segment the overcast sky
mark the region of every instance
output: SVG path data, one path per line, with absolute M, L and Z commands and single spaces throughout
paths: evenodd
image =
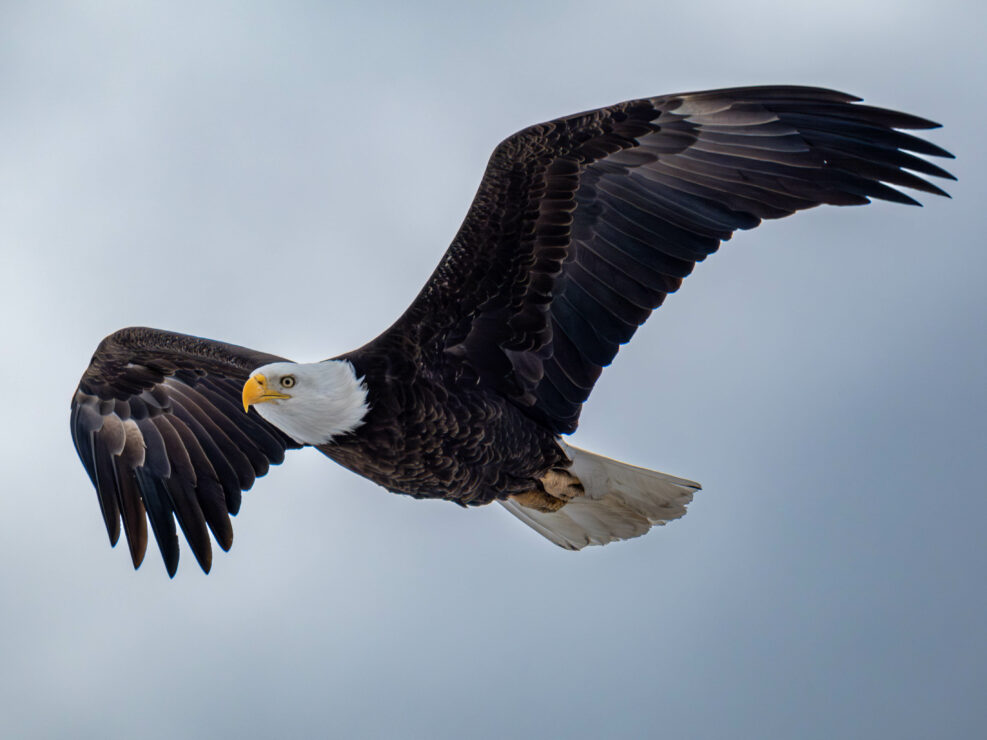
M 987 251 L 984 247 L 985 14 L 978 2 L 846 2 L 817 3 L 420 3 L 338 6 L 328 3 L 3 3 L 0 7 L 0 383 L 0 724 L 5 737 L 366 737 L 969 738 L 987 735 L 987 564 L 984 459 L 987 454 Z M 739 235 L 698 269 L 608 368 L 584 412 L 577 445 L 703 483 L 687 517 L 639 540 L 573 553 L 558 549 L 497 507 L 473 510 L 391 495 L 310 450 L 294 454 L 244 496 L 234 547 L 204 576 L 185 547 L 177 578 L 169 581 L 154 545 L 136 573 L 123 546 L 110 550 L 93 491 L 69 441 L 68 400 L 99 339 L 123 325 L 148 325 L 221 339 L 302 360 L 321 359 L 360 345 L 390 324 L 416 293 L 458 228 L 494 144 L 524 125 L 633 97 L 758 82 L 833 86 L 946 124 L 928 137 L 955 153 L 953 201 L 922 195 L 924 209 L 889 205 L 816 210 Z

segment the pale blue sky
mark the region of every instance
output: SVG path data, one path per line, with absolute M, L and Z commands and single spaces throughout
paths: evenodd
M 987 255 L 983 247 L 985 14 L 974 2 L 848 2 L 824 3 L 527 3 L 512 10 L 500 4 L 126 3 L 4 4 L 0 14 L 0 347 L 4 408 L 0 440 L 0 731 L 8 737 L 370 737 L 967 738 L 987 735 L 987 615 L 984 458 L 987 451 Z M 148 325 L 222 339 L 303 360 L 321 359 L 361 344 L 391 323 L 420 288 L 460 223 L 493 145 L 520 126 L 631 97 L 758 82 L 824 85 L 943 122 L 930 138 L 956 153 L 952 201 L 924 196 L 925 209 L 886 205 L 813 211 L 739 235 L 699 269 L 623 351 L 597 387 L 574 441 L 585 448 L 703 482 L 687 517 L 639 540 L 573 554 L 555 548 L 498 508 L 473 510 L 390 495 L 312 452 L 296 453 L 245 495 L 232 548 L 205 577 L 187 554 L 170 582 L 155 550 L 136 574 L 124 548 L 109 549 L 91 486 L 71 447 L 68 400 L 99 338 L 124 325 Z

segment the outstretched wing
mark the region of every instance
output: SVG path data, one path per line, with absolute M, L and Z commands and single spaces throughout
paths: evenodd
M 953 179 L 949 173 L 916 154 L 951 157 L 944 149 L 897 129 L 927 129 L 939 125 L 911 115 L 857 104 L 858 98 L 830 90 L 786 85 L 717 90 L 635 100 L 530 127 L 508 138 L 495 149 L 465 221 L 435 272 L 407 312 L 379 340 L 417 348 L 425 365 L 470 375 L 504 394 L 559 434 L 575 431 L 580 410 L 605 365 L 692 269 L 735 232 L 821 204 L 858 205 L 875 198 L 913 205 L 917 203 L 892 185 L 941 195 L 947 194 L 915 173 Z
M 207 528 L 225 551 L 233 544 L 230 515 L 238 512 L 243 492 L 273 464 L 282 463 L 285 450 L 301 446 L 262 419 L 255 410 L 245 414 L 241 406 L 241 386 L 255 368 L 282 358 L 219 342 L 147 328 L 127 328 L 102 340 L 72 399 L 70 426 L 76 449 L 96 489 L 111 544 L 118 542 L 121 518 L 135 569 L 144 560 L 149 520 L 170 577 L 176 572 L 179 557 L 176 518 L 200 566 L 208 573 L 211 565 L 211 549 Z

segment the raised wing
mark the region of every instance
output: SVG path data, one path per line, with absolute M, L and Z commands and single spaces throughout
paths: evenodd
M 224 551 L 232 545 L 232 527 L 229 516 L 238 512 L 242 493 L 273 464 L 282 463 L 286 449 L 301 447 L 251 410 L 247 415 L 240 405 L 242 385 L 254 368 L 283 359 L 241 347 L 185 335 L 144 328 L 128 328 L 116 332 L 101 342 L 72 399 L 70 426 L 75 447 L 95 487 L 112 546 L 119 540 L 121 518 L 135 569 L 144 561 L 149 520 L 170 577 L 178 567 L 179 553 L 176 518 L 200 566 L 208 573 L 211 566 L 211 549 L 207 527 Z
M 853 95 L 817 88 L 772 86 L 728 89 L 635 100 L 530 127 L 506 139 L 494 151 L 470 211 L 443 260 L 408 311 L 380 341 L 398 340 L 423 352 L 422 360 L 448 372 L 472 373 L 560 433 L 574 432 L 581 408 L 605 365 L 692 269 L 736 231 L 822 204 L 859 205 L 876 198 L 907 204 L 917 203 L 892 185 L 947 195 L 915 173 L 953 179 L 948 172 L 917 155 L 952 157 L 940 147 L 896 129 L 929 129 L 939 125 L 907 114 L 856 104 Z

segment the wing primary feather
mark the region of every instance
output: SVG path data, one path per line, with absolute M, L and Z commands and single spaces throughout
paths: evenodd
M 888 164 L 841 151 L 824 149 L 827 153 L 827 159 L 831 166 L 846 170 L 873 180 L 879 184 L 883 182 L 906 187 L 916 190 L 946 197 L 950 197 L 947 193 L 933 184 L 911 173 L 902 170 L 893 164 Z
M 171 476 L 171 468 L 165 444 L 160 432 L 153 422 L 153 417 L 149 416 L 136 422 L 145 444 L 145 458 L 143 468 L 147 469 L 150 474 L 159 479 L 163 479 Z
M 255 477 L 262 477 L 268 470 L 268 462 L 257 445 L 255 435 L 251 433 L 256 426 L 254 419 L 256 412 L 244 414 L 242 409 L 233 409 L 231 403 L 226 403 L 224 397 L 215 390 L 201 383 L 198 390 L 220 413 L 220 419 L 239 419 L 236 424 L 225 424 L 223 428 L 233 442 L 244 454 L 248 459 Z M 245 486 L 242 490 L 249 490 L 250 486 Z M 232 416 L 235 412 L 239 416 Z
M 182 420 L 191 430 L 196 440 L 201 447 L 225 496 L 227 508 L 232 515 L 238 512 L 241 500 L 241 481 L 253 484 L 254 474 L 248 459 L 233 445 L 222 431 L 191 400 L 189 404 L 176 405 L 175 416 Z M 231 462 L 231 458 L 236 460 L 247 469 L 241 478 Z
M 659 186 L 688 193 L 709 200 L 718 200 L 735 212 L 745 214 L 745 222 L 737 227 L 743 229 L 755 228 L 764 219 L 774 219 L 790 215 L 797 210 L 812 207 L 814 202 L 781 194 L 750 183 L 730 182 L 686 170 L 679 170 L 663 162 L 660 166 L 641 171 L 640 176 L 653 181 Z
M 91 482 L 98 493 L 98 484 L 96 479 L 94 461 L 92 438 L 93 432 L 83 430 L 75 417 L 71 427 L 73 441 L 78 455 Z
M 120 532 L 120 512 L 118 506 L 119 492 L 117 486 L 113 460 L 113 456 L 103 445 L 99 443 L 98 432 L 92 432 L 90 436 L 96 482 L 96 487 L 101 510 L 111 546 L 115 546 L 119 540 Z
M 164 477 L 164 479 L 177 477 L 194 485 L 197 477 L 195 469 L 190 459 L 189 454 L 176 430 L 174 420 L 169 416 L 160 416 L 152 419 L 151 423 L 160 433 L 170 465 L 170 475 Z
M 787 121 L 792 114 L 810 117 L 817 120 L 828 120 L 832 119 L 862 122 L 882 128 L 901 129 L 926 129 L 940 128 L 941 124 L 916 116 L 897 111 L 860 104 L 850 106 L 837 103 L 815 102 L 773 102 L 770 107 L 772 111 L 781 114 L 781 119 Z
M 225 552 L 231 548 L 233 541 L 233 529 L 226 503 L 224 491 L 216 480 L 200 477 L 195 493 L 206 522 L 216 541 Z
M 196 559 L 206 573 L 211 568 L 211 550 L 204 517 L 194 493 L 197 477 L 189 452 L 186 448 L 178 431 L 176 420 L 168 416 L 161 416 L 154 419 L 155 424 L 164 439 L 169 458 L 172 462 L 172 475 L 163 480 L 164 486 L 170 498 L 172 509 Z
M 179 525 L 198 563 L 205 573 L 210 572 L 212 555 L 208 532 L 203 513 L 198 504 L 194 491 L 193 485 L 186 479 L 173 476 L 163 482 Z
M 200 439 L 208 450 L 211 442 L 216 447 L 215 456 L 210 448 L 209 453 L 227 496 L 227 505 L 233 515 L 239 511 L 242 490 L 250 490 L 256 478 L 253 466 L 242 445 L 249 445 L 249 441 L 229 419 L 219 413 L 210 401 L 193 388 L 183 387 L 177 391 L 189 399 L 189 403 L 182 405 L 181 410 L 190 417 L 188 424 L 193 418 L 203 427 L 205 436 Z M 176 407 L 176 414 L 181 414 Z
M 139 568 L 145 556 L 147 543 L 147 532 L 146 513 L 141 497 L 134 471 L 118 456 L 115 460 L 115 469 L 119 495 L 119 506 L 129 550 L 135 570 Z
M 886 128 L 851 119 L 826 118 L 794 112 L 784 113 L 784 121 L 799 130 L 803 136 L 819 133 L 830 135 L 838 134 L 856 138 L 864 142 L 872 143 L 877 142 L 889 145 L 894 148 L 910 151 L 926 155 L 953 159 L 954 155 L 934 143 L 910 134 L 890 128 Z
M 187 425 L 176 415 L 171 422 L 189 456 L 192 465 L 196 472 L 194 491 L 195 497 L 206 523 L 224 550 L 228 550 L 232 543 L 232 527 L 226 505 L 223 490 L 219 484 L 212 466 L 197 437 Z
M 814 146 L 843 152 L 871 161 L 881 161 L 891 166 L 900 167 L 944 179 L 955 181 L 956 177 L 934 163 L 886 142 L 879 138 L 866 139 L 826 130 L 803 132 L 803 136 Z
M 738 221 L 743 222 L 748 219 L 732 214 L 722 205 L 695 197 L 681 191 L 664 191 L 643 178 L 625 177 L 618 179 L 601 178 L 597 186 L 598 190 L 611 196 L 608 202 L 611 208 L 642 228 L 671 240 L 695 243 L 698 248 L 692 257 L 698 259 L 717 248 L 703 249 L 704 245 L 713 245 L 729 238 Z
M 773 179 L 758 173 L 744 172 L 720 165 L 713 161 L 707 161 L 691 157 L 685 153 L 681 156 L 660 161 L 656 165 L 641 172 L 642 176 L 662 184 L 676 181 L 697 183 L 725 194 L 737 194 L 784 211 L 783 215 L 788 215 L 797 210 L 811 207 L 817 204 L 815 200 L 799 196 L 785 189 L 780 178 Z
M 162 481 L 144 467 L 139 467 L 135 469 L 136 479 L 153 532 L 169 576 L 173 578 L 177 570 L 179 559 L 179 545 L 170 496 Z

